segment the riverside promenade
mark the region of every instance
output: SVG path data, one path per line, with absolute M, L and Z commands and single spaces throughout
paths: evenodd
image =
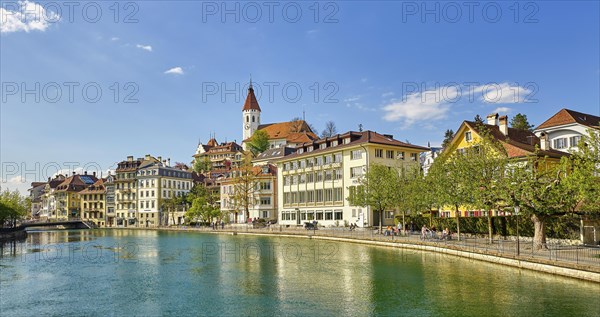
M 146 228 L 125 228 L 129 229 L 147 229 L 194 232 L 201 232 L 219 234 L 234 234 L 265 235 L 304 238 L 367 244 L 380 246 L 391 247 L 438 253 L 494 263 L 576 278 L 600 283 L 600 247 L 560 244 L 548 244 L 540 250 L 535 250 L 531 241 L 520 240 L 517 253 L 517 241 L 512 237 L 494 239 L 492 243 L 486 238 L 462 235 L 459 242 L 455 233 L 450 240 L 443 240 L 436 237 L 429 237 L 422 240 L 420 233 L 415 232 L 400 236 L 379 234 L 377 230 L 369 228 L 358 228 L 352 231 L 344 227 L 322 228 L 315 230 L 308 230 L 303 227 L 285 226 L 274 225 L 262 228 L 254 228 L 250 225 L 240 224 L 227 224 L 224 228 L 198 227 L 190 227 L 186 226 L 174 227 Z

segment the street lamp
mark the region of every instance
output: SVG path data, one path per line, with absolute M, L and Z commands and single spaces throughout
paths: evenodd
M 521 255 L 520 254 L 519 227 L 519 216 L 520 206 L 515 204 L 514 209 L 516 217 L 516 224 L 517 242 L 517 256 Z

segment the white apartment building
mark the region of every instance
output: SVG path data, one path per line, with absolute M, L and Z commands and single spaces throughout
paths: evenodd
M 168 208 L 162 205 L 165 200 L 183 196 L 189 192 L 193 186 L 192 181 L 192 173 L 188 171 L 169 166 L 168 163 L 158 160 L 154 161 L 147 158 L 139 167 L 136 172 L 137 184 L 138 210 L 138 224 L 142 227 L 152 227 L 160 225 L 178 225 L 184 223 L 185 205 Z
M 577 145 L 582 136 L 588 135 L 588 129 L 593 128 L 600 129 L 600 117 L 594 115 L 582 113 L 568 109 L 561 109 L 561 110 L 537 127 L 534 131 L 535 135 L 544 141 L 548 142 L 547 147 L 564 152 L 568 152 L 577 149 Z
M 277 190 L 279 217 L 279 223 L 283 225 L 302 225 L 306 222 L 316 220 L 322 226 L 343 226 L 353 222 L 362 228 L 379 224 L 379 213 L 373 213 L 370 207 L 352 206 L 347 199 L 359 184 L 359 179 L 367 170 L 369 165 L 375 163 L 397 168 L 405 168 L 411 165 L 418 165 L 420 154 L 430 149 L 395 140 L 391 135 L 383 135 L 372 131 L 352 132 L 318 140 L 298 146 L 295 153 L 284 157 L 277 162 L 278 172 L 278 186 Z M 390 210 L 384 213 L 383 225 L 392 224 L 396 211 Z

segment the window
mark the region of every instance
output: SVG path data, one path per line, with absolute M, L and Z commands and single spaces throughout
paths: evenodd
M 316 220 L 323 220 L 323 211 L 319 211 L 319 209 L 316 213 Z
M 325 164 L 331 164 L 332 162 L 332 156 L 330 155 L 326 155 L 324 158 Z
M 383 158 L 383 150 L 381 149 L 375 149 L 375 157 L 379 158 Z
M 349 139 L 351 138 L 345 138 L 343 141 L 344 144 L 349 144 L 351 140 Z
M 405 152 L 399 151 L 397 153 L 397 159 L 402 160 L 406 159 L 405 158 Z
M 255 122 L 255 116 L 252 116 L 252 122 Z
M 342 170 L 341 168 L 337 168 L 336 170 L 335 168 L 335 173 L 334 178 L 335 180 L 339 180 L 342 179 L 343 175 L 342 174 Z
M 315 165 L 318 166 L 319 166 L 323 165 L 323 157 L 319 156 L 320 157 L 316 157 L 315 161 Z
M 388 219 L 393 219 L 394 217 L 394 212 L 392 211 L 386 211 L 385 214 L 385 218 Z
M 314 181 L 314 174 L 312 173 L 308 173 L 307 176 L 307 183 L 313 183 Z
M 308 192 L 307 190 L 307 202 L 311 203 L 315 201 L 315 195 L 313 190 L 309 190 Z
M 271 182 L 261 182 L 260 185 L 260 189 L 263 190 L 270 190 L 271 188 Z
M 299 177 L 299 184 L 304 184 L 306 181 L 306 174 L 300 174 Z
M 271 197 L 261 197 L 260 200 L 260 204 L 263 205 L 271 205 Z
M 554 139 L 554 148 L 557 149 L 563 149 L 568 147 L 567 140 L 567 138 L 556 138 L 558 139 Z
M 333 200 L 337 202 L 339 202 L 343 201 L 343 192 L 342 188 L 334 188 L 333 191 Z
M 321 189 L 317 190 L 315 190 L 315 195 L 316 200 L 314 201 L 319 202 L 323 202 L 323 190 Z
M 360 150 L 353 150 L 351 153 L 351 158 L 352 160 L 361 159 L 362 157 L 362 151 Z
M 332 141 L 331 140 L 331 144 L 332 148 L 333 146 L 337 146 L 338 145 L 338 141 L 336 140 Z
M 323 176 L 322 172 L 318 172 L 314 173 L 316 174 L 316 180 L 317 182 L 321 182 L 323 180 Z
M 335 154 L 334 158 L 334 162 L 337 163 L 341 163 L 342 161 L 342 154 L 340 153 L 336 153 L 338 154 Z
M 580 140 L 581 140 L 581 136 L 572 136 L 574 137 L 570 137 L 570 146 L 573 147 L 577 147 Z
M 331 189 L 325 189 L 324 192 L 324 198 L 326 202 L 332 202 L 333 200 L 333 190 Z
M 304 191 L 300 192 L 298 194 L 299 199 L 299 203 L 305 203 L 306 201 L 306 192 Z
M 334 220 L 342 220 L 343 218 L 343 212 L 339 210 L 336 210 L 334 213 Z
M 356 178 L 363 175 L 362 174 L 363 167 L 359 166 L 357 167 L 352 167 L 351 170 L 351 178 Z
M 465 140 L 468 142 L 472 141 L 472 133 L 473 132 L 469 131 L 465 133 Z
M 326 210 L 325 213 L 325 220 L 332 220 L 333 218 L 333 212 L 330 210 Z
M 321 144 L 320 144 L 319 148 L 321 149 L 325 149 L 326 147 L 326 143 L 325 142 Z
M 332 180 L 333 174 L 332 170 L 326 170 L 328 171 L 324 171 L 324 175 L 325 175 L 324 177 L 325 181 L 329 181 Z
M 411 153 L 411 160 L 413 161 L 417 161 L 417 153 Z
M 386 158 L 389 159 L 393 159 L 394 157 L 394 151 L 392 150 L 387 150 L 386 153 Z
M 306 165 L 306 161 L 305 160 L 301 160 L 300 163 L 300 168 L 303 169 L 304 169 Z

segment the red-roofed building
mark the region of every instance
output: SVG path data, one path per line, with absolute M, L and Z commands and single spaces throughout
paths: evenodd
M 537 127 L 534 131 L 535 135 L 538 137 L 547 139 L 548 145 L 551 148 L 559 151 L 568 152 L 577 148 L 577 145 L 582 136 L 588 135 L 588 129 L 600 129 L 600 117 L 595 115 L 583 113 L 568 109 L 562 109 Z

